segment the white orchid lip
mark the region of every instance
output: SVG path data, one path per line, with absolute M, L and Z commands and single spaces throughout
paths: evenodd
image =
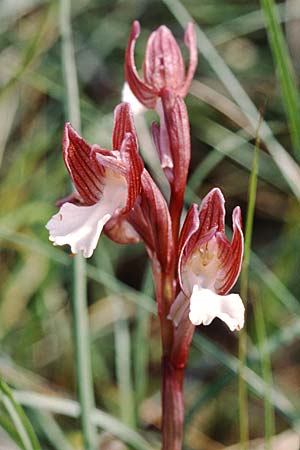
M 56 245 L 70 245 L 72 253 L 75 254 L 82 252 L 84 257 L 88 258 L 91 257 L 100 237 L 103 227 L 113 215 L 115 213 L 125 207 L 127 200 L 127 183 L 124 177 L 107 168 L 105 174 L 105 182 L 101 199 L 95 204 L 91 206 L 78 206 L 71 203 L 65 203 L 60 209 L 58 213 L 51 218 L 46 227 L 49 231 L 49 239 Z
M 204 289 L 196 285 L 194 285 L 192 294 L 190 300 L 190 307 L 189 318 L 194 325 L 209 325 L 216 317 L 224 321 L 231 331 L 240 330 L 244 324 L 244 312 L 245 310 L 243 302 L 238 294 L 219 295 L 209 289 Z

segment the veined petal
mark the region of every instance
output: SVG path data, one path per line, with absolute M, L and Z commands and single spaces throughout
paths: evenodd
M 201 289 L 198 285 L 194 285 L 193 291 L 190 300 L 190 309 L 189 318 L 194 325 L 209 325 L 216 317 L 224 321 L 231 331 L 240 330 L 244 324 L 244 313 L 245 309 L 242 300 L 238 294 L 232 294 L 223 296 L 219 295 L 208 289 Z
M 232 213 L 233 231 L 232 241 L 230 244 L 226 237 L 221 233 L 216 233 L 216 236 L 218 248 L 218 258 L 220 261 L 220 268 L 216 276 L 215 288 L 219 294 L 226 294 L 234 285 L 239 275 L 241 269 L 244 247 L 244 241 L 242 229 L 242 219 L 240 207 L 236 207 Z
M 126 133 L 125 137 L 123 140 L 120 150 L 120 157 L 125 168 L 125 176 L 127 181 L 128 187 L 128 194 L 126 208 L 124 211 L 124 213 L 129 211 L 133 207 L 137 197 L 140 193 L 141 189 L 141 179 L 142 173 L 144 169 L 144 164 L 141 158 L 138 153 L 137 144 L 136 138 L 130 133 Z
M 59 212 L 50 219 L 46 226 L 50 234 L 49 239 L 56 245 L 70 245 L 73 254 L 83 252 L 83 256 L 87 258 L 91 256 L 96 246 L 103 228 L 107 221 L 112 217 L 114 213 L 121 209 L 125 206 L 127 199 L 127 184 L 125 178 L 108 169 L 106 171 L 106 184 L 103 190 L 103 194 L 100 201 L 91 206 L 78 206 L 70 203 L 66 203 L 60 208 Z
M 139 76 L 135 64 L 134 57 L 134 53 L 135 43 L 140 33 L 140 26 L 138 21 L 134 21 L 132 27 L 130 36 L 126 51 L 125 60 L 125 76 L 131 90 L 137 99 L 146 107 L 150 109 L 154 109 L 156 102 L 158 93 L 144 82 Z
M 198 239 L 202 234 L 206 234 L 211 228 L 216 227 L 218 232 L 224 232 L 225 210 L 225 202 L 223 194 L 219 188 L 214 188 L 205 196 L 201 203 L 199 216 L 200 222 Z
M 180 235 L 179 239 L 178 252 L 178 276 L 180 284 L 182 289 L 184 289 L 183 285 L 182 274 L 182 266 L 184 262 L 184 256 L 189 253 L 189 247 L 192 236 L 195 234 L 199 226 L 199 219 L 198 206 L 194 203 L 189 209 L 186 216 Z
M 158 92 L 167 87 L 172 89 L 177 90 L 183 85 L 185 76 L 185 70 L 182 55 L 178 45 L 171 31 L 165 26 L 161 26 L 151 34 L 148 40 L 143 68 L 145 82 L 152 87 Z
M 123 141 L 127 133 L 131 133 L 131 135 L 135 138 L 136 142 L 136 148 L 137 146 L 137 141 L 136 132 L 133 119 L 131 108 L 129 103 L 123 102 L 116 107 L 114 111 L 114 124 L 112 140 L 112 146 L 113 150 L 120 150 Z
M 63 141 L 63 155 L 66 166 L 71 176 L 76 189 L 86 205 L 92 205 L 99 201 L 102 195 L 104 170 L 100 165 L 91 160 L 91 148 L 87 142 L 81 137 L 78 134 L 68 122 L 65 126 Z
M 143 162 L 138 153 L 136 137 L 131 133 L 126 133 L 121 145 L 120 151 L 109 152 L 100 148 L 100 147 L 96 145 L 92 146 L 91 159 L 100 165 L 111 169 L 122 176 L 126 178 L 128 189 L 127 202 L 122 213 L 128 212 L 132 208 L 141 189 L 141 177 L 144 167 Z

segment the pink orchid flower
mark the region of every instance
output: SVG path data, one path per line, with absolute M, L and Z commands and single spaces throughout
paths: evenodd
M 179 278 L 182 291 L 178 295 L 171 308 L 169 316 L 177 327 L 188 308 L 190 321 L 195 325 L 209 325 L 217 317 L 226 323 L 231 331 L 238 330 L 244 326 L 244 306 L 239 294 L 227 294 L 235 283 L 240 272 L 243 253 L 243 238 L 241 212 L 239 206 L 233 210 L 233 236 L 230 244 L 224 232 L 224 223 L 225 215 L 224 198 L 220 189 L 214 187 L 203 200 L 198 213 L 198 206 L 194 204 L 188 212 L 181 233 L 179 247 Z
M 166 26 L 161 26 L 151 34 L 148 40 L 143 67 L 144 81 L 139 76 L 135 65 L 134 56 L 135 43 L 140 33 L 140 26 L 137 20 L 133 24 L 126 52 L 125 61 L 125 71 L 126 79 L 132 92 L 139 101 L 147 108 L 154 109 L 156 106 L 156 102 L 165 88 L 169 88 L 182 97 L 186 96 L 197 65 L 197 53 L 195 32 L 193 23 L 188 24 L 185 34 L 185 41 L 190 53 L 190 59 L 188 69 L 186 73 L 182 55 L 180 49 L 171 32 Z
M 133 206 L 141 188 L 141 174 L 143 170 L 143 164 L 138 152 L 137 140 L 129 105 L 124 103 L 116 107 L 112 144 L 114 151 L 103 149 L 96 145 L 90 146 L 83 138 L 79 136 L 68 122 L 65 126 L 63 141 L 63 157 L 77 192 L 69 197 L 69 201 L 63 203 L 58 213 L 51 218 L 46 227 L 49 231 L 49 239 L 56 245 L 70 245 L 73 254 L 82 252 L 83 256 L 87 258 L 91 256 L 96 246 L 104 226 L 111 218 L 112 222 L 117 218 L 126 216 Z

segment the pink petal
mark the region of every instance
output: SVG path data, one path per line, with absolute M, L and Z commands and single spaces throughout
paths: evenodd
M 178 250 L 179 259 L 178 260 L 178 274 L 180 285 L 183 290 L 182 270 L 182 266 L 185 260 L 184 256 L 188 256 L 190 252 L 188 250 L 187 246 L 190 247 L 189 243 L 193 234 L 198 230 L 199 224 L 199 217 L 198 206 L 194 203 L 189 209 L 186 216 L 180 235 L 179 239 Z M 190 249 L 193 250 L 194 246 L 193 244 Z
M 221 267 L 217 277 L 216 288 L 217 292 L 223 295 L 230 291 L 230 290 L 235 284 L 241 269 L 244 246 L 244 241 L 242 229 L 242 219 L 240 207 L 236 207 L 233 212 L 232 220 L 233 222 L 233 235 L 231 245 L 228 241 L 222 234 L 217 233 L 216 235 L 218 246 L 218 257 L 220 260 Z
M 66 166 L 72 178 L 74 184 L 78 192 L 86 204 L 89 205 L 95 204 L 101 197 L 103 189 L 103 182 L 104 172 L 103 168 L 91 160 L 91 148 L 83 138 L 79 136 L 68 122 L 65 126 L 63 141 L 63 155 Z
M 146 53 L 143 68 L 145 82 L 157 92 L 161 92 L 162 89 L 166 88 L 170 88 L 176 91 L 184 84 L 185 71 L 184 64 L 180 49 L 171 31 L 165 26 L 161 26 L 151 34 L 147 44 Z
M 202 234 L 206 234 L 211 228 L 216 227 L 218 232 L 224 232 L 225 210 L 225 201 L 222 193 L 219 188 L 214 188 L 205 196 L 201 203 L 199 217 L 200 221 L 200 225 L 198 233 L 199 239 Z
M 119 104 L 115 109 L 114 114 L 114 124 L 112 140 L 112 146 L 113 150 L 120 150 L 123 141 L 127 133 L 131 133 L 135 137 L 136 141 L 136 148 L 137 146 L 137 141 L 136 132 L 134 124 L 132 112 L 129 103 L 123 103 Z
M 128 43 L 125 56 L 125 76 L 131 90 L 137 99 L 146 107 L 150 109 L 154 109 L 156 104 L 157 96 L 157 92 L 153 88 L 149 86 L 144 82 L 140 78 L 137 71 L 134 60 L 134 53 L 135 43 L 140 33 L 140 26 L 138 21 L 134 21 Z
M 124 165 L 125 169 L 125 175 L 127 180 L 128 186 L 128 194 L 126 207 L 124 213 L 128 211 L 133 207 L 137 197 L 140 193 L 141 189 L 141 175 L 144 169 L 144 165 L 142 160 L 138 153 L 137 148 L 137 142 L 135 136 L 127 132 L 120 149 L 120 156 L 121 160 Z

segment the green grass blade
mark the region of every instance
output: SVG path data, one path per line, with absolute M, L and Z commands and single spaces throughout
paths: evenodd
M 265 15 L 267 30 L 274 61 L 278 74 L 279 81 L 282 93 L 282 98 L 291 133 L 291 137 L 295 156 L 299 161 L 300 155 L 300 129 L 299 125 L 300 121 L 300 101 L 297 89 L 295 76 L 287 45 L 285 40 L 283 31 L 279 21 L 279 18 L 276 3 L 272 0 L 261 0 L 261 5 Z
M 78 418 L 80 415 L 80 405 L 78 402 L 68 399 L 36 393 L 29 391 L 14 391 L 15 398 L 23 405 L 29 407 L 40 410 L 44 410 L 55 414 L 59 414 L 74 418 Z M 138 433 L 114 417 L 98 409 L 93 409 L 91 416 L 91 422 L 95 425 L 107 431 L 127 443 L 136 450 L 153 450 L 156 448 L 151 445 Z
M 118 385 L 120 414 L 122 420 L 125 424 L 134 428 L 136 424 L 135 404 L 134 400 L 133 389 L 131 365 L 131 341 L 128 321 L 125 312 L 123 295 L 116 295 L 111 301 L 114 314 L 114 329 L 115 351 L 116 376 Z M 114 275 L 114 271 L 110 256 L 104 247 L 106 246 L 102 242 L 102 251 L 97 254 L 98 258 L 100 259 L 99 266 L 104 266 L 107 270 L 113 279 L 117 280 Z
M 96 446 L 97 435 L 93 425 L 90 419 L 91 412 L 95 404 L 93 386 L 91 362 L 88 314 L 86 283 L 86 264 L 82 255 L 78 255 L 74 258 L 73 273 L 73 311 L 76 364 L 76 374 L 77 386 L 81 407 L 81 423 L 84 441 L 86 450 L 94 450 Z M 64 73 L 66 92 L 66 115 L 80 134 L 81 127 L 79 99 L 79 93 L 72 36 L 71 21 L 71 0 L 60 0 L 60 28 L 62 39 L 62 61 Z
M 15 399 L 8 386 L 4 381 L 0 379 L 0 400 L 5 407 L 11 419 L 18 434 L 22 447 L 26 450 L 41 450 L 38 440 L 30 423 L 25 414 L 23 410 L 20 406 Z M 13 435 L 10 433 L 11 437 Z
M 265 438 L 266 442 L 266 449 L 271 450 L 271 440 L 275 433 L 275 420 L 274 409 L 272 401 L 271 392 L 273 381 L 271 364 L 270 355 L 265 345 L 266 343 L 266 332 L 265 327 L 264 314 L 260 298 L 257 298 L 254 302 L 254 314 L 255 322 L 258 344 L 258 348 L 260 356 L 261 362 L 262 372 L 262 376 L 265 382 L 266 386 L 264 401 Z
M 9 418 L 1 412 L 0 415 L 0 428 L 2 428 L 6 433 L 18 446 L 20 448 L 23 450 L 25 449 L 26 450 L 15 427 Z
M 0 92 L 0 99 L 11 91 L 20 79 L 26 72 L 37 56 L 40 55 L 42 46 L 41 44 L 45 38 L 45 34 L 52 18 L 51 16 L 55 11 L 56 6 L 52 3 L 48 8 L 34 37 L 29 43 L 24 52 L 22 60 L 20 64 L 12 75 L 6 83 L 1 87 Z
M 265 24 L 264 15 L 261 9 L 245 14 L 241 15 L 232 19 L 217 25 L 208 30 L 208 36 L 215 46 L 223 45 L 229 41 L 238 37 L 247 35 L 264 28 Z M 292 19 L 300 19 L 300 11 L 293 11 L 293 16 L 286 11 L 286 3 L 284 2 L 277 4 L 278 15 L 279 21 L 285 23 Z
M 222 391 L 224 387 L 230 383 L 234 378 L 235 380 L 235 375 L 231 372 L 227 372 L 225 375 L 223 374 L 219 377 L 211 382 L 206 388 L 201 387 L 201 393 L 186 413 L 184 423 L 186 428 L 193 419 L 194 415 L 198 412 L 201 407 L 206 405 L 210 400 L 215 399 L 218 393 Z
M 138 417 L 138 411 L 142 402 L 145 398 L 148 381 L 149 344 L 149 330 L 151 315 L 148 310 L 145 309 L 142 304 L 138 304 L 137 307 L 136 329 L 135 330 L 133 351 L 135 391 L 136 413 Z M 149 296 L 153 296 L 153 284 L 151 268 L 149 264 L 145 272 L 142 287 L 142 292 Z
M 74 450 L 72 446 L 68 441 L 65 436 L 63 432 L 56 421 L 50 413 L 46 412 L 35 411 L 35 419 L 37 423 L 46 437 L 50 444 L 57 450 Z
M 238 376 L 240 363 L 238 359 L 219 347 L 209 339 L 201 335 L 195 334 L 193 340 L 193 344 L 199 351 L 207 353 L 220 362 L 223 366 L 228 368 Z M 299 412 L 281 391 L 278 387 L 273 387 L 271 391 L 272 402 L 274 406 L 283 417 L 290 423 L 292 427 L 296 427 L 299 415 Z M 269 388 L 265 383 L 260 376 L 247 366 L 243 372 L 243 376 L 249 387 L 249 389 L 259 397 L 264 398 L 265 392 Z
M 249 186 L 248 199 L 248 205 L 245 232 L 244 256 L 241 274 L 241 296 L 244 302 L 246 311 L 247 311 L 248 283 L 248 275 L 250 259 L 252 235 L 257 186 L 259 149 L 260 141 L 258 137 L 262 119 L 262 115 L 258 124 L 256 142 L 254 150 L 252 169 Z M 247 393 L 247 388 L 243 373 L 246 366 L 247 350 L 247 329 L 246 327 L 247 321 L 245 321 L 245 325 L 239 334 L 239 358 L 240 362 L 239 383 L 239 412 L 240 434 L 240 443 L 242 449 L 246 449 L 249 438 L 248 396 Z

